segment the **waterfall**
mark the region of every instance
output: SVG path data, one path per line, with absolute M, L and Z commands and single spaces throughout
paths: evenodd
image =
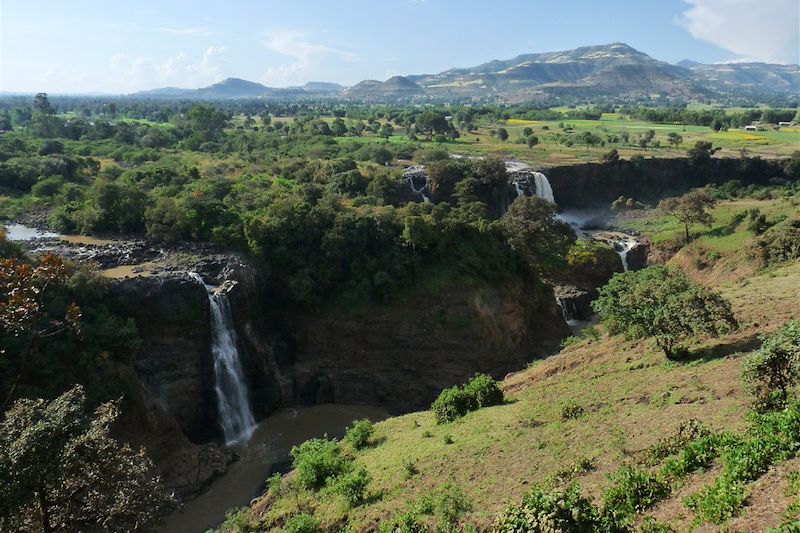
M 625 272 L 629 271 L 629 267 L 627 259 L 627 256 L 631 249 L 637 244 L 637 240 L 627 239 L 629 240 L 617 241 L 613 241 L 613 247 L 620 257 L 623 265 L 623 268 Z
M 548 179 L 543 173 L 531 170 L 529 165 L 520 161 L 506 160 L 505 165 L 511 183 L 515 188 L 518 197 L 525 196 L 536 196 L 555 204 L 553 192 Z
M 413 193 L 421 196 L 424 202 L 429 202 L 430 200 L 424 192 L 428 187 L 428 177 L 424 166 L 420 165 L 416 165 L 405 168 L 403 176 L 405 180 L 409 185 Z M 421 185 L 417 185 L 416 181 L 418 181 L 421 180 Z
M 537 196 L 550 202 L 555 204 L 552 188 L 547 177 L 542 172 L 533 172 L 535 187 Z
M 200 275 L 195 272 L 189 272 L 190 277 L 203 284 L 207 292 L 210 306 L 212 335 L 212 355 L 214 366 L 215 389 L 219 413 L 219 419 L 226 445 L 230 445 L 249 438 L 255 429 L 255 420 L 251 409 L 248 392 L 237 347 L 237 337 L 234 327 L 227 292 L 233 286 L 228 282 L 219 288 L 205 284 Z

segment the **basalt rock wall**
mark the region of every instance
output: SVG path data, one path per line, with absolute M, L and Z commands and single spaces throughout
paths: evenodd
M 736 159 L 732 158 L 714 158 L 701 162 L 694 162 L 686 158 L 653 158 L 652 159 L 622 160 L 609 164 L 591 163 L 559 166 L 545 170 L 553 190 L 556 202 L 561 209 L 578 208 L 607 207 L 620 196 L 631 197 L 644 202 L 654 202 L 663 197 L 682 193 L 691 188 L 712 184 L 720 184 L 732 180 L 738 180 L 744 185 L 768 183 L 770 179 L 784 177 L 780 161 L 755 158 Z

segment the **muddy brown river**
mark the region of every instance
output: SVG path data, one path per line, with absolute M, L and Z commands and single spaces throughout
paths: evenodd
M 251 499 L 259 495 L 273 466 L 288 460 L 290 448 L 311 438 L 320 437 L 326 434 L 330 437 L 341 437 L 352 421 L 366 417 L 374 421 L 382 420 L 389 415 L 384 410 L 372 407 L 325 404 L 311 407 L 282 409 L 274 413 L 259 424 L 249 441 L 232 447 L 239 456 L 239 460 L 231 464 L 226 474 L 215 481 L 207 492 L 183 504 L 182 508 L 170 514 L 156 530 L 160 533 L 200 533 L 217 526 L 223 521 L 226 511 L 248 505 Z

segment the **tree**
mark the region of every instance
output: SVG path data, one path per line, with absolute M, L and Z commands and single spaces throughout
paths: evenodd
M 620 157 L 618 152 L 615 148 L 604 154 L 600 160 L 604 163 L 614 163 L 618 161 Z
M 505 141 L 507 140 L 509 136 L 508 131 L 504 128 L 500 127 L 497 131 L 497 136 L 501 141 Z
M 763 339 L 761 347 L 750 355 L 745 363 L 744 378 L 755 398 L 755 407 L 757 411 L 762 412 L 775 409 L 783 409 L 788 405 L 792 390 L 797 384 L 800 379 L 800 321 L 794 320 L 788 322 L 779 330 Z
M 536 146 L 539 142 L 539 138 L 533 135 L 531 135 L 527 137 L 527 141 L 526 142 L 528 147 L 531 149 Z
M 720 148 L 714 148 L 711 142 L 707 141 L 697 141 L 694 146 L 689 149 L 687 153 L 691 162 L 696 165 L 702 164 L 710 161 L 712 155 L 717 152 Z
M 432 111 L 427 111 L 418 115 L 415 121 L 415 125 L 418 132 L 426 134 L 429 140 L 434 133 L 439 134 L 444 134 L 450 129 L 450 125 L 443 113 Z
M 657 208 L 664 213 L 676 217 L 684 226 L 686 243 L 690 242 L 689 226 L 694 223 L 699 223 L 709 226 L 713 223 L 714 217 L 706 210 L 715 204 L 715 200 L 706 192 L 701 190 L 693 190 L 680 197 L 668 198 L 661 201 Z
M 62 260 L 54 255 L 48 254 L 35 266 L 17 259 L 8 259 L 0 261 L 0 294 L 4 295 L 0 301 L 0 331 L 21 339 L 20 352 L 16 358 L 19 362 L 15 377 L 0 407 L 0 417 L 13 399 L 20 384 L 32 360 L 37 354 L 41 340 L 69 330 L 79 331 L 80 311 L 76 305 L 70 303 L 59 317 L 47 312 L 48 305 L 53 297 L 52 290 L 56 284 L 63 282 L 66 278 L 66 269 Z
M 607 285 L 600 290 L 600 297 L 592 304 L 611 334 L 623 334 L 630 339 L 638 339 L 651 336 L 669 359 L 682 351 L 680 344 L 691 336 L 700 335 L 718 336 L 733 330 L 738 326 L 728 301 L 717 293 L 689 280 L 682 271 L 655 265 L 641 270 L 614 275 Z
M 668 141 L 673 147 L 677 148 L 683 141 L 683 137 L 679 134 L 676 132 L 670 132 L 667 137 L 668 137 Z
M 104 403 L 97 408 L 92 416 L 86 416 L 84 390 L 79 384 L 53 401 L 22 399 L 15 402 L 0 425 L 0 531 L 40 531 L 44 532 L 97 530 L 114 531 L 141 531 L 172 503 L 173 499 L 161 487 L 159 479 L 151 474 L 152 466 L 143 449 L 135 451 L 126 445 L 121 445 L 110 436 L 110 427 L 119 414 L 119 401 Z
M 523 196 L 515 199 L 501 220 L 501 224 L 505 231 L 509 245 L 543 270 L 551 269 L 561 263 L 567 251 L 576 239 L 575 233 L 569 225 L 556 217 L 556 209 L 555 205 L 541 198 Z

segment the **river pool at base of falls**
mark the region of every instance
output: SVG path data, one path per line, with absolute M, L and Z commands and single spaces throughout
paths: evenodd
M 194 499 L 186 501 L 181 508 L 166 517 L 156 529 L 160 533 L 200 533 L 217 526 L 224 520 L 227 511 L 247 505 L 255 497 L 259 496 L 273 467 L 288 460 L 290 449 L 311 438 L 319 438 L 326 434 L 330 437 L 341 437 L 354 420 L 368 418 L 375 422 L 388 418 L 388 413 L 376 407 L 325 404 L 311 407 L 280 409 L 259 423 L 248 442 L 231 447 L 240 458 L 231 464 L 225 474 L 211 484 L 209 490 Z

